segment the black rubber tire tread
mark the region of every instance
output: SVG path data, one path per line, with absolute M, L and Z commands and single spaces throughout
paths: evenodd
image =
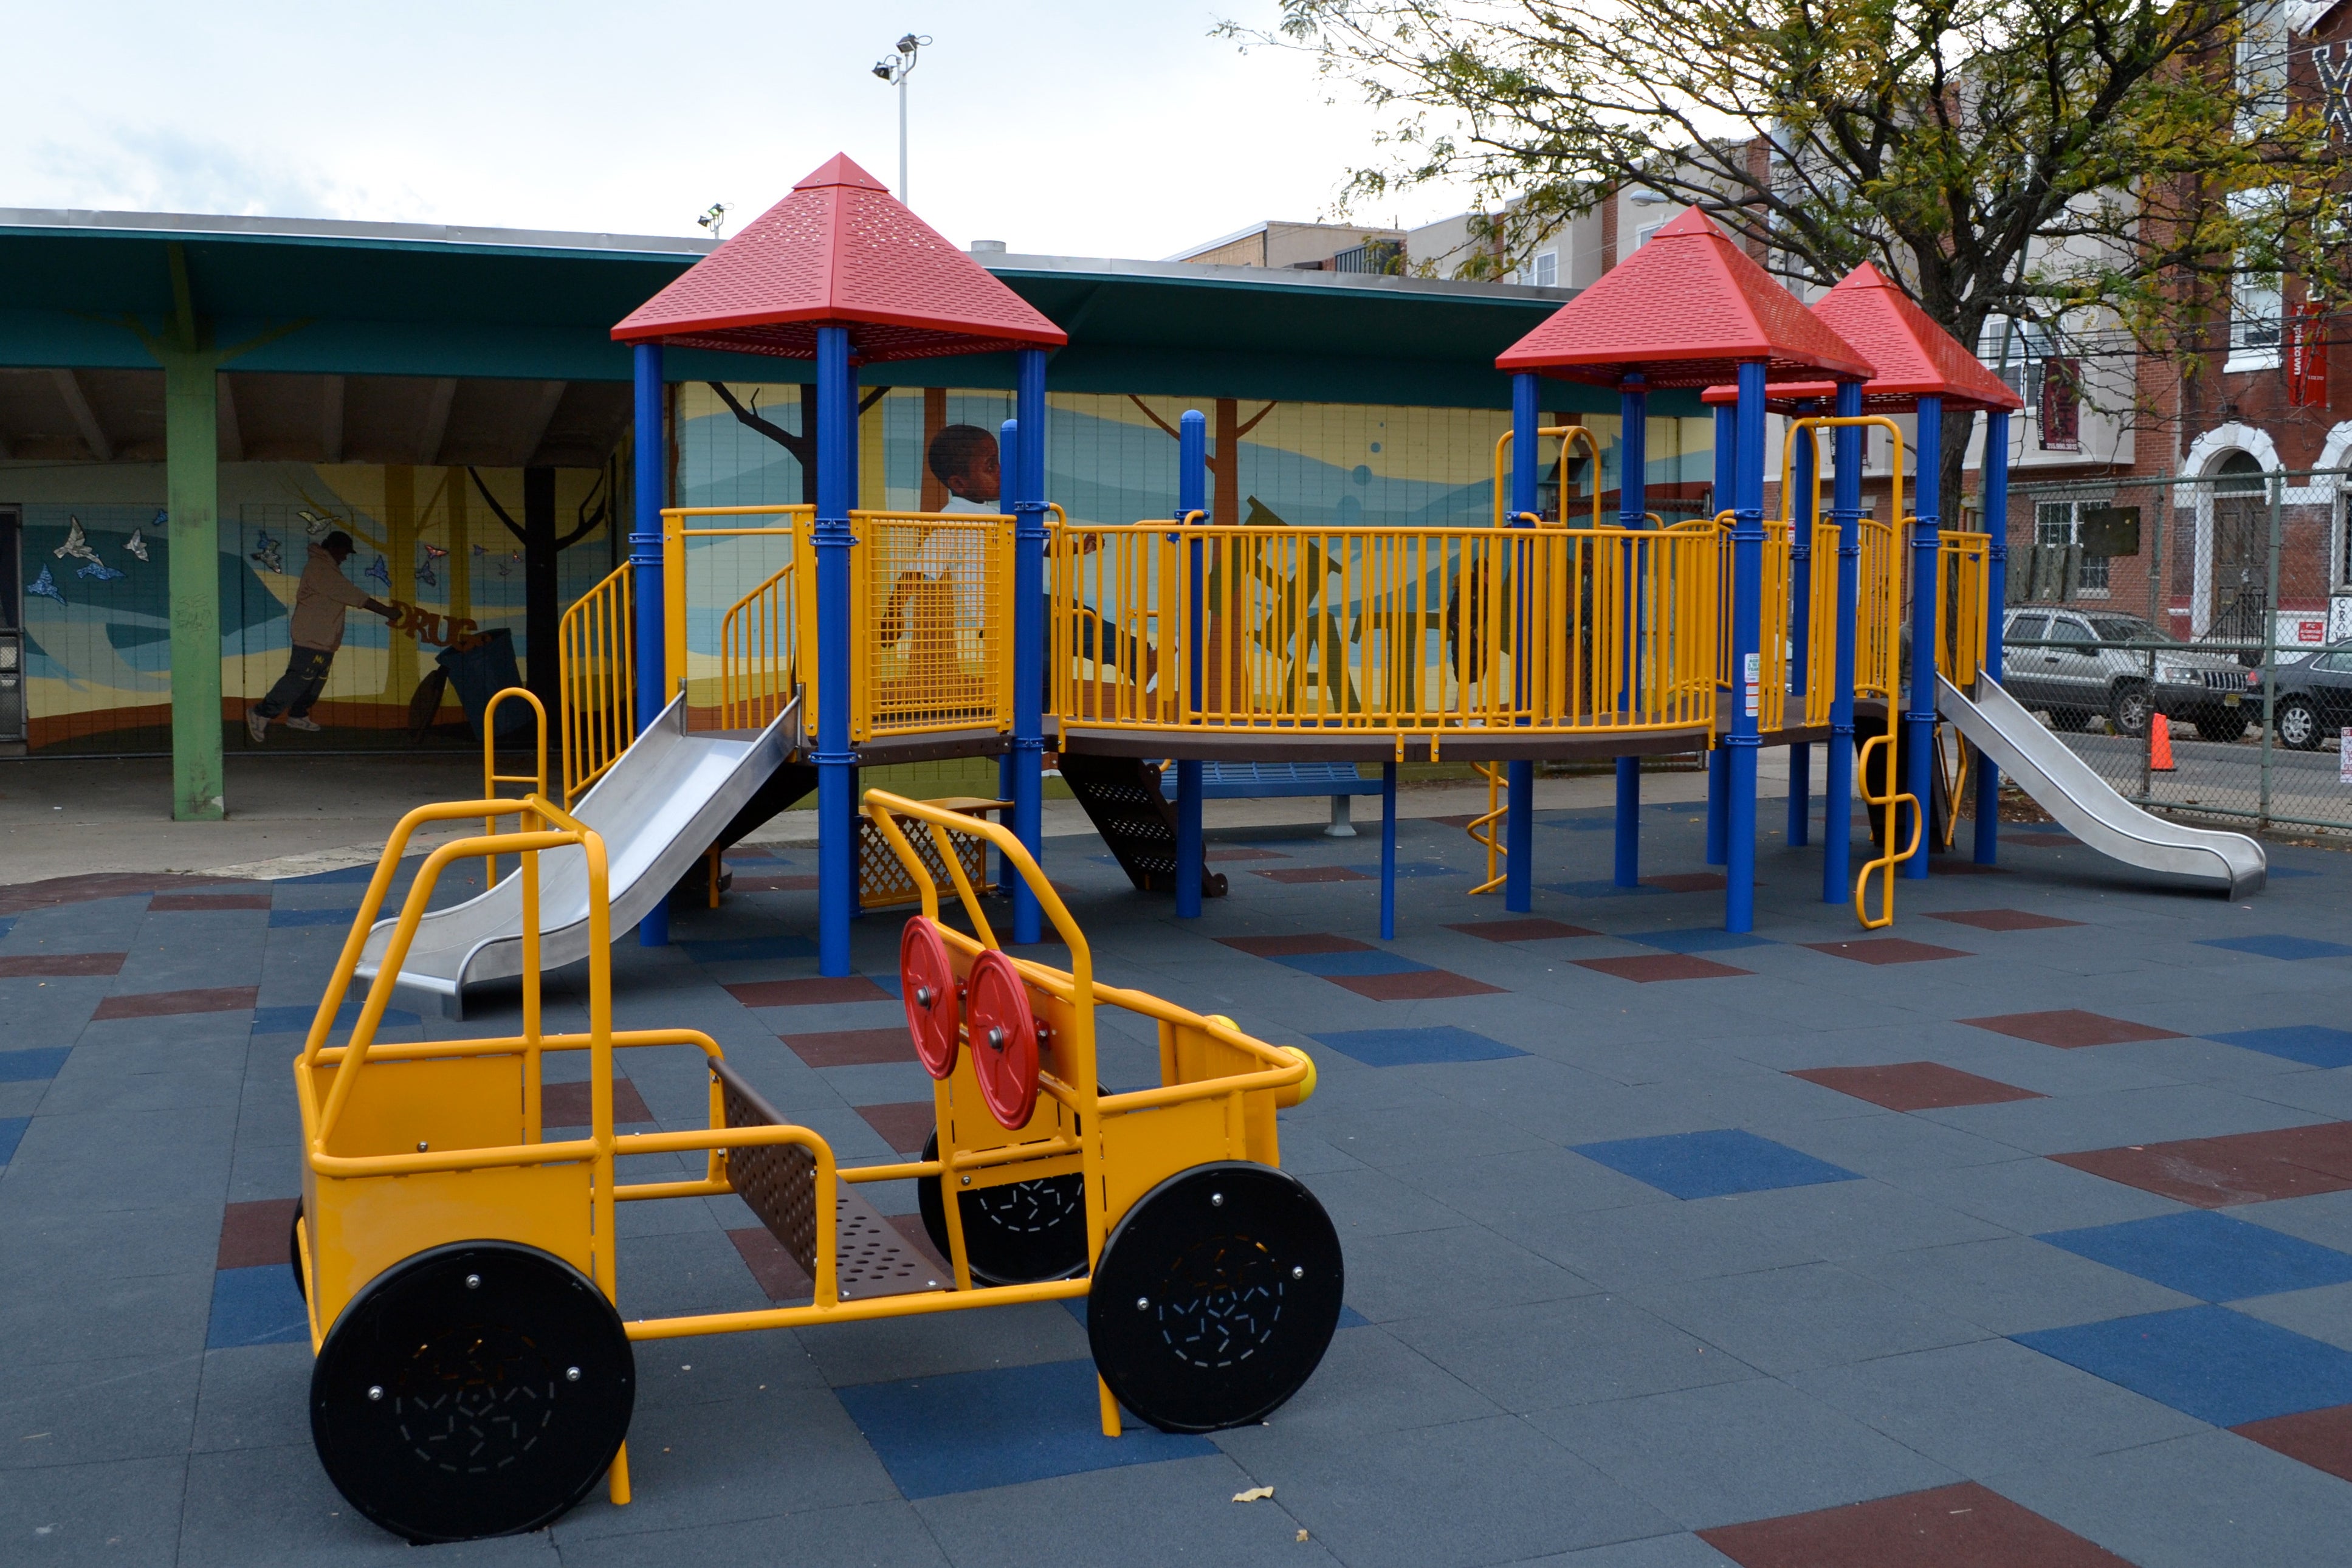
M 307 1304 L 309 1299 L 308 1290 L 309 1282 L 302 1264 L 301 1252 L 301 1228 L 304 1215 L 303 1200 L 298 1196 L 289 1232 L 289 1263 L 298 1291 Z
M 1286 1403 L 1316 1370 L 1338 1326 L 1345 1289 L 1344 1261 L 1335 1228 L 1315 1194 L 1286 1172 L 1251 1162 L 1219 1162 L 1191 1168 L 1165 1180 L 1130 1208 L 1111 1234 L 1093 1278 L 1088 1299 L 1088 1336 L 1098 1373 L 1124 1406 L 1162 1431 L 1197 1434 L 1257 1422 Z
M 998 1285 L 1075 1279 L 1087 1268 L 1083 1177 L 1076 1173 L 961 1194 L 961 1208 L 971 1270 L 976 1283 Z M 940 1180 L 930 1178 L 918 1183 L 919 1205 L 925 1229 L 940 1258 L 953 1265 Z M 935 1131 L 923 1148 L 922 1159 L 937 1159 L 938 1138 Z
M 314 1366 L 310 1400 L 314 1446 L 331 1482 L 354 1509 L 383 1528 L 415 1543 L 437 1543 L 527 1532 L 543 1527 L 580 1502 L 605 1474 L 625 1435 L 635 1402 L 634 1356 L 619 1315 L 593 1281 L 570 1263 L 532 1247 L 487 1240 L 449 1243 L 406 1258 L 367 1284 L 330 1329 Z
M 2250 721 L 2242 709 L 2225 709 L 2204 711 L 2195 719 L 2195 727 L 2200 739 L 2213 743 L 2231 743 L 2242 738 L 2250 726 Z

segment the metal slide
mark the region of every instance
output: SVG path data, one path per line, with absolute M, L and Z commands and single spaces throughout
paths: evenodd
M 2231 899 L 2263 890 L 2268 875 L 2265 852 L 2256 840 L 2240 833 L 2188 826 L 2151 815 L 2125 801 L 2103 778 L 1989 677 L 1979 677 L 1972 699 L 1938 675 L 1938 704 L 1942 716 L 2084 845 L 2132 866 L 2200 880 L 2224 889 Z
M 572 811 L 604 837 L 607 853 L 612 934 L 617 939 L 652 910 L 698 863 L 743 807 L 789 756 L 801 722 L 797 698 L 764 731 L 689 735 L 682 693 L 633 742 Z M 520 874 L 511 870 L 493 887 L 470 900 L 425 915 L 396 984 L 438 1001 L 446 1015 L 461 1017 L 466 984 L 520 974 L 522 959 Z M 543 854 L 541 889 L 541 966 L 548 970 L 583 959 L 589 952 L 585 858 L 575 849 Z M 387 918 L 372 928 L 358 973 L 372 981 L 396 921 Z

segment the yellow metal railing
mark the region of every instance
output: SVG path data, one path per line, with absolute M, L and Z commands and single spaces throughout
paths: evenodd
M 631 742 L 635 733 L 633 570 L 624 563 L 565 611 L 559 623 L 559 708 L 562 780 L 567 808 L 597 780 Z
M 1507 879 L 1502 867 L 1507 855 L 1502 838 L 1508 810 L 1502 798 L 1505 773 L 1502 763 L 1480 763 L 1475 765 L 1487 783 L 1488 793 L 1487 810 L 1465 825 L 1466 834 L 1484 848 L 1486 855 L 1486 879 L 1468 890 L 1472 896 L 1486 893 L 1503 885 Z
M 719 724 L 721 729 L 764 729 L 788 705 L 799 685 L 800 574 L 795 561 L 778 570 L 728 609 L 721 623 Z
M 856 546 L 852 554 L 852 740 L 947 731 L 1011 730 L 1015 609 L 1013 594 L 1015 528 L 1009 515 L 857 511 L 850 514 Z
M 1945 529 L 1939 532 L 1937 648 L 1937 668 L 1944 678 L 1964 690 L 1975 680 L 1983 662 L 1987 632 L 1990 535 Z
M 485 705 L 482 719 L 484 799 L 499 798 L 500 784 L 530 784 L 531 796 L 545 797 L 548 793 L 548 713 L 538 697 L 526 688 L 511 687 L 494 692 Z M 528 705 L 534 716 L 535 771 L 530 774 L 501 773 L 497 771 L 497 711 L 504 701 L 519 699 Z M 485 856 L 485 888 L 497 883 L 497 855 Z M 489 815 L 484 816 L 484 837 L 493 837 L 499 832 L 498 816 Z M 532 826 L 545 826 L 534 819 Z
M 1713 530 L 1197 527 L 1164 521 L 1053 532 L 1048 659 L 1054 709 L 1068 723 L 1129 730 L 1276 729 L 1430 736 L 1484 728 L 1600 733 L 1709 727 L 1715 716 L 1717 576 Z
M 1902 679 L 1899 668 L 1905 563 L 1898 528 L 1866 517 L 1858 522 L 1860 549 L 1855 637 L 1855 697 L 1876 698 L 1891 703 L 1896 699 Z
M 795 668 L 811 688 L 814 687 L 813 649 L 776 650 L 784 669 L 768 666 L 728 668 L 724 643 L 726 621 L 761 590 L 739 598 L 730 594 L 719 647 L 699 649 L 694 647 L 692 608 L 710 586 L 699 579 L 742 570 L 741 549 L 724 552 L 725 565 L 697 572 L 697 558 L 730 543 L 753 550 L 782 546 L 788 564 L 767 580 L 781 579 L 795 587 L 796 604 L 781 620 L 812 641 L 814 635 L 814 574 L 790 571 L 806 558 L 814 507 L 793 505 L 665 509 L 663 512 L 664 688 L 666 701 L 687 693 L 690 718 L 720 718 L 730 688 L 749 696 Z
M 1538 437 L 1560 439 L 1559 515 L 1550 526 L 1565 525 L 1568 513 L 1566 459 L 1568 449 L 1580 441 L 1590 454 L 1592 465 L 1591 528 L 1602 527 L 1601 472 L 1602 453 L 1591 431 L 1580 426 L 1539 427 L 1536 433 Z M 1494 527 L 1505 527 L 1508 494 L 1507 455 L 1515 438 L 1515 431 L 1506 428 L 1495 443 L 1491 509 Z M 1654 525 L 1657 521 L 1655 514 L 1650 514 Z

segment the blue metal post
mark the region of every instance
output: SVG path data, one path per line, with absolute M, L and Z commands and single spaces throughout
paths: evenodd
M 1852 892 L 1851 863 L 1859 574 L 1863 428 L 1841 426 L 1835 433 L 1832 517 L 1839 530 L 1835 669 L 1832 697 L 1832 736 L 1828 744 L 1824 800 L 1823 902 L 1847 903 Z M 1834 412 L 1842 418 L 1861 416 L 1863 384 L 1850 381 L 1838 385 Z
M 1630 374 L 1621 385 L 1621 437 L 1620 441 L 1621 525 L 1630 530 L 1646 529 L 1646 391 L 1643 377 Z M 1641 778 L 1638 754 L 1615 759 L 1614 885 L 1628 889 L 1639 886 Z M 1650 697 L 1631 685 L 1633 661 L 1628 657 L 1628 684 L 1622 694 L 1628 710 Z M 1627 637 L 1634 638 L 1633 605 L 1627 605 Z M 1639 588 L 1628 573 L 1629 595 L 1639 596 Z
M 1720 743 L 1711 744 L 1707 756 L 1706 864 L 1719 866 L 1727 863 L 1728 795 L 1728 752 Z M 1732 404 L 1717 404 L 1715 410 L 1713 505 L 1718 513 L 1732 505 L 1736 481 L 1738 449 L 1737 409 Z
M 1532 908 L 1534 763 L 1521 759 L 1506 764 L 1507 790 L 1505 907 L 1510 912 L 1528 912 Z M 1536 510 L 1538 407 L 1538 377 L 1524 372 L 1513 377 L 1514 458 L 1510 482 L 1509 525 L 1519 526 L 1522 514 Z M 1515 599 L 1519 612 L 1514 630 L 1513 663 L 1517 685 L 1524 698 L 1541 632 L 1529 610 L 1526 576 L 1522 573 Z M 1392 901 L 1393 856 L 1383 855 L 1384 902 Z
M 1756 801 L 1759 711 L 1763 464 L 1767 362 L 1744 360 L 1738 367 L 1738 465 L 1735 479 L 1732 595 L 1733 713 L 1729 737 L 1726 929 L 1738 933 L 1753 930 L 1756 851 Z
M 1197 759 L 1178 760 L 1176 909 L 1179 919 L 1199 918 L 1202 901 L 1201 873 L 1203 851 L 1202 805 L 1202 763 Z M 1202 550 L 1198 541 L 1188 545 L 1189 605 L 1181 637 L 1186 658 L 1190 710 L 1195 715 L 1202 710 L 1206 625 Z M 1206 420 L 1199 410 L 1186 410 L 1180 418 L 1179 520 L 1207 507 Z
M 819 959 L 823 976 L 846 976 L 851 971 L 850 931 L 856 895 L 856 841 L 846 830 L 856 811 L 855 755 L 850 747 L 850 513 L 855 498 L 851 468 L 856 440 L 856 388 L 847 329 L 823 325 L 817 329 L 817 499 L 813 533 L 818 586 L 819 694 L 817 767 L 819 786 Z
M 1937 614 L 1939 602 L 1941 402 L 1937 397 L 1921 397 L 1917 405 L 1915 500 L 1916 521 L 1913 538 L 1910 700 L 1904 716 L 1905 788 L 1915 796 L 1921 826 L 1919 852 L 1902 866 L 1906 879 L 1923 879 L 1929 874 L 1928 833 L 1932 816 L 1933 742 L 1936 710 Z
M 1392 760 L 1382 764 L 1382 826 L 1381 894 L 1381 936 L 1382 941 L 1392 941 L 1395 934 L 1395 890 L 1397 813 L 1396 809 L 1397 767 Z
M 1009 506 L 1012 498 L 1004 487 L 1017 483 L 1018 458 L 1018 419 L 1009 418 L 1001 421 L 999 437 L 1000 507 Z M 1017 752 L 1009 746 L 998 758 L 998 799 L 1012 802 L 1016 798 Z M 997 885 L 1008 894 L 1019 879 L 1011 858 L 999 851 Z
M 1792 519 L 1790 547 L 1789 705 L 1796 710 L 1795 723 L 1801 725 L 1811 678 L 1809 658 L 1812 543 L 1815 517 L 1816 442 L 1809 430 L 1796 445 L 1791 481 L 1796 490 L 1791 506 L 1784 497 L 1783 511 Z M 1786 842 L 1793 847 L 1809 843 L 1811 743 L 1799 742 L 1789 746 L 1789 784 Z M 1797 405 L 1800 416 L 1817 413 L 1818 404 L 1809 400 Z
M 1016 521 L 1013 584 L 1014 639 L 1013 684 L 1014 832 L 1033 859 L 1042 867 L 1042 794 L 1044 645 L 1046 405 L 1045 350 L 1033 348 L 1016 351 L 1017 489 L 1012 509 Z M 1016 881 L 1012 890 L 1015 943 L 1036 943 L 1042 937 L 1042 908 L 1025 882 Z
M 1987 574 L 1987 624 L 1983 672 L 1997 684 L 2002 679 L 2002 640 L 2005 615 L 2008 522 L 2008 410 L 1989 410 L 1984 451 L 1981 462 L 1984 525 L 1989 535 Z M 1997 764 L 1980 752 L 1977 756 L 1977 780 L 1975 862 L 1983 865 L 1996 864 L 1998 852 L 2000 779 Z
M 664 568 L 661 510 L 667 502 L 666 415 L 663 347 L 642 342 L 634 348 L 635 447 L 633 525 L 630 539 L 635 613 L 635 706 L 638 732 L 652 725 L 667 703 Z M 641 920 L 638 929 L 640 945 L 659 948 L 669 942 L 667 900 L 656 903 Z

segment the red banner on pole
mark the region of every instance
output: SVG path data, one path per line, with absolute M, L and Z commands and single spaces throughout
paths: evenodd
M 2285 370 L 2289 405 L 2325 408 L 2328 405 L 2326 334 L 2325 329 L 2325 304 L 2310 300 L 2290 307 L 2285 326 Z

